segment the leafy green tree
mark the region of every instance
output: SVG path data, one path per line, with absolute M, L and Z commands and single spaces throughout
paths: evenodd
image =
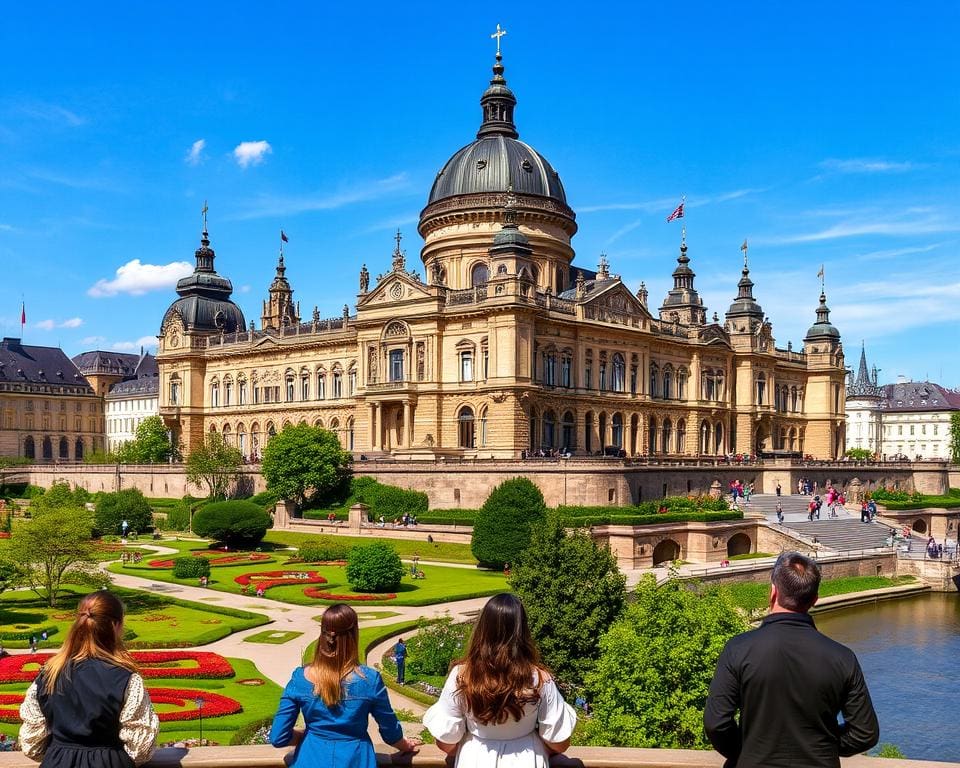
M 531 629 L 545 661 L 561 681 L 579 685 L 599 656 L 598 640 L 622 612 L 626 597 L 625 577 L 617 568 L 616 560 L 607 547 L 598 545 L 586 530 L 578 529 L 568 535 L 562 520 L 556 512 L 549 512 L 543 524 L 534 524 L 529 547 L 518 557 L 512 571 L 511 586 L 523 601 L 527 611 Z
M 95 532 L 100 535 L 114 535 L 122 533 L 121 527 L 123 520 L 127 521 L 129 531 L 144 532 L 153 527 L 153 513 L 149 503 L 140 490 L 132 488 L 101 495 L 96 502 L 95 519 Z
M 404 567 L 397 552 L 386 542 L 378 541 L 371 544 L 356 546 L 349 552 L 346 569 L 346 575 L 352 589 L 357 591 L 378 593 L 395 591 L 399 588 L 404 572 Z
M 193 515 L 193 532 L 199 536 L 234 547 L 254 546 L 261 541 L 272 524 L 270 516 L 260 507 L 248 501 L 236 500 L 211 503 L 204 506 Z
M 61 481 L 53 484 L 38 496 L 32 500 L 31 508 L 33 512 L 59 508 L 66 506 L 77 507 L 82 507 L 92 499 L 91 493 L 78 486 L 72 489 L 67 481 Z
M 710 748 L 703 730 L 702 717 L 708 691 L 719 655 L 728 639 L 747 628 L 746 621 L 723 593 L 716 589 L 704 589 L 672 579 L 658 588 L 654 575 L 643 576 L 636 590 L 636 599 L 600 641 L 600 658 L 586 679 L 587 696 L 594 714 L 587 726 L 587 738 L 591 744 L 629 747 Z
M 15 528 L 11 536 L 6 556 L 9 561 L 21 569 L 24 583 L 51 607 L 55 607 L 65 576 L 76 573 L 91 575 L 95 569 L 96 554 L 91 536 L 94 522 L 93 514 L 82 507 L 65 505 L 37 509 L 30 521 Z
M 24 581 L 24 573 L 22 568 L 19 564 L 7 561 L 0 561 L 0 593 L 9 589 L 19 586 Z M 0 613 L 2 613 L 2 608 L 0 608 Z
M 122 462 L 139 464 L 158 463 L 167 463 L 176 452 L 170 441 L 168 431 L 161 416 L 152 416 L 143 420 L 137 428 L 135 439 L 124 443 L 117 452 L 117 459 Z
M 960 410 L 951 414 L 950 429 L 950 443 L 949 448 L 952 463 L 960 463 Z
M 199 486 L 206 485 L 209 496 L 216 499 L 224 499 L 231 484 L 238 479 L 243 459 L 241 452 L 236 448 L 227 444 L 220 433 L 208 433 L 203 444 L 193 449 L 188 455 L 185 466 L 187 480 Z
M 519 477 L 504 481 L 492 491 L 476 516 L 472 532 L 471 549 L 481 566 L 499 568 L 515 562 L 520 554 L 529 546 L 531 535 L 531 526 L 542 521 L 546 513 L 546 506 L 540 489 L 528 479 Z
M 300 508 L 310 499 L 328 492 L 341 483 L 348 472 L 353 456 L 347 451 L 343 450 L 335 434 L 323 428 L 305 425 L 288 426 L 270 439 L 263 452 L 262 470 L 268 489 L 283 498 L 292 499 Z
M 845 453 L 846 457 L 853 460 L 869 460 L 873 455 L 871 450 L 864 448 L 850 448 Z

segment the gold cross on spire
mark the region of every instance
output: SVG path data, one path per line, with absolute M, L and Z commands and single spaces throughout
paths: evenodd
M 207 230 L 207 219 L 208 207 L 206 199 L 204 205 L 202 209 L 203 225 L 203 231 L 206 232 Z
M 500 24 L 498 23 L 496 28 L 496 32 L 490 35 L 492 39 L 496 39 L 497 47 L 497 56 L 499 57 L 501 54 L 501 38 L 507 34 L 507 30 L 501 28 Z

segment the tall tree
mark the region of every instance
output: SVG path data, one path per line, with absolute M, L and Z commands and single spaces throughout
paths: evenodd
M 117 460 L 128 463 L 167 463 L 176 453 L 175 448 L 170 441 L 168 431 L 161 416 L 152 416 L 143 420 L 137 428 L 135 439 L 124 443 L 117 452 Z
M 491 492 L 476 516 L 471 537 L 471 551 L 482 566 L 501 568 L 505 565 L 515 563 L 519 555 L 529 546 L 532 525 L 541 523 L 547 511 L 543 496 L 538 487 L 527 478 L 518 477 L 504 481 Z
M 557 512 L 549 512 L 544 523 L 534 525 L 529 547 L 520 555 L 512 571 L 511 586 L 522 599 L 527 611 L 531 628 L 545 661 L 562 682 L 580 685 L 599 656 L 599 640 L 623 610 L 626 595 L 625 580 L 608 548 L 598 545 L 586 530 L 578 529 L 568 534 Z
M 950 429 L 950 444 L 949 448 L 952 463 L 960 463 L 960 410 L 951 414 Z
M 283 498 L 293 500 L 300 508 L 311 498 L 327 493 L 343 481 L 352 461 L 352 455 L 347 451 L 343 450 L 335 434 L 323 428 L 305 425 L 288 426 L 269 440 L 263 452 L 262 471 L 268 488 Z
M 703 731 L 702 718 L 708 691 L 719 655 L 728 639 L 747 628 L 746 621 L 724 594 L 715 588 L 705 589 L 673 579 L 658 588 L 654 575 L 643 576 L 636 590 L 636 599 L 600 641 L 600 658 L 586 680 L 588 698 L 594 715 L 587 725 L 587 737 L 591 744 L 610 746 L 678 748 L 710 748 Z
M 185 463 L 186 476 L 188 480 L 196 485 L 205 485 L 208 489 L 208 495 L 213 498 L 224 499 L 231 484 L 239 477 L 243 459 L 241 453 L 238 449 L 227 444 L 221 434 L 212 432 L 206 436 L 205 442 L 190 452 Z
M 95 551 L 92 539 L 93 514 L 82 507 L 72 506 L 60 506 L 35 510 L 31 520 L 14 528 L 6 555 L 8 561 L 19 568 L 24 583 L 51 607 L 55 606 L 65 576 L 74 571 L 90 576 L 95 567 Z

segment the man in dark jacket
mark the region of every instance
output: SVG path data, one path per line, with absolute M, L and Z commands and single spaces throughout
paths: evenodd
M 853 651 L 819 633 L 808 611 L 817 601 L 821 570 L 814 560 L 790 551 L 781 555 L 773 569 L 769 613 L 759 628 L 731 638 L 720 656 L 703 716 L 706 732 L 715 749 L 727 758 L 725 768 L 742 768 L 792 766 L 839 768 L 839 758 L 864 752 L 879 741 L 879 725 L 859 664 Z

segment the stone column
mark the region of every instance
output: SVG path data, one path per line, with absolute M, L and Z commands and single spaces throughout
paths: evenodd
M 376 451 L 380 450 L 381 425 L 379 415 L 379 407 L 377 403 L 370 403 L 371 446 L 371 450 Z
M 369 507 L 362 503 L 356 503 L 349 508 L 348 517 L 348 523 L 349 527 L 353 533 L 359 534 L 362 524 L 368 522 Z
M 290 514 L 287 501 L 281 499 L 276 503 L 274 511 L 274 521 L 273 528 L 282 530 L 289 528 Z
M 412 447 L 413 436 L 412 413 L 412 407 L 410 401 L 406 400 L 403 405 L 403 424 L 404 428 L 403 441 L 404 447 L 408 448 Z

